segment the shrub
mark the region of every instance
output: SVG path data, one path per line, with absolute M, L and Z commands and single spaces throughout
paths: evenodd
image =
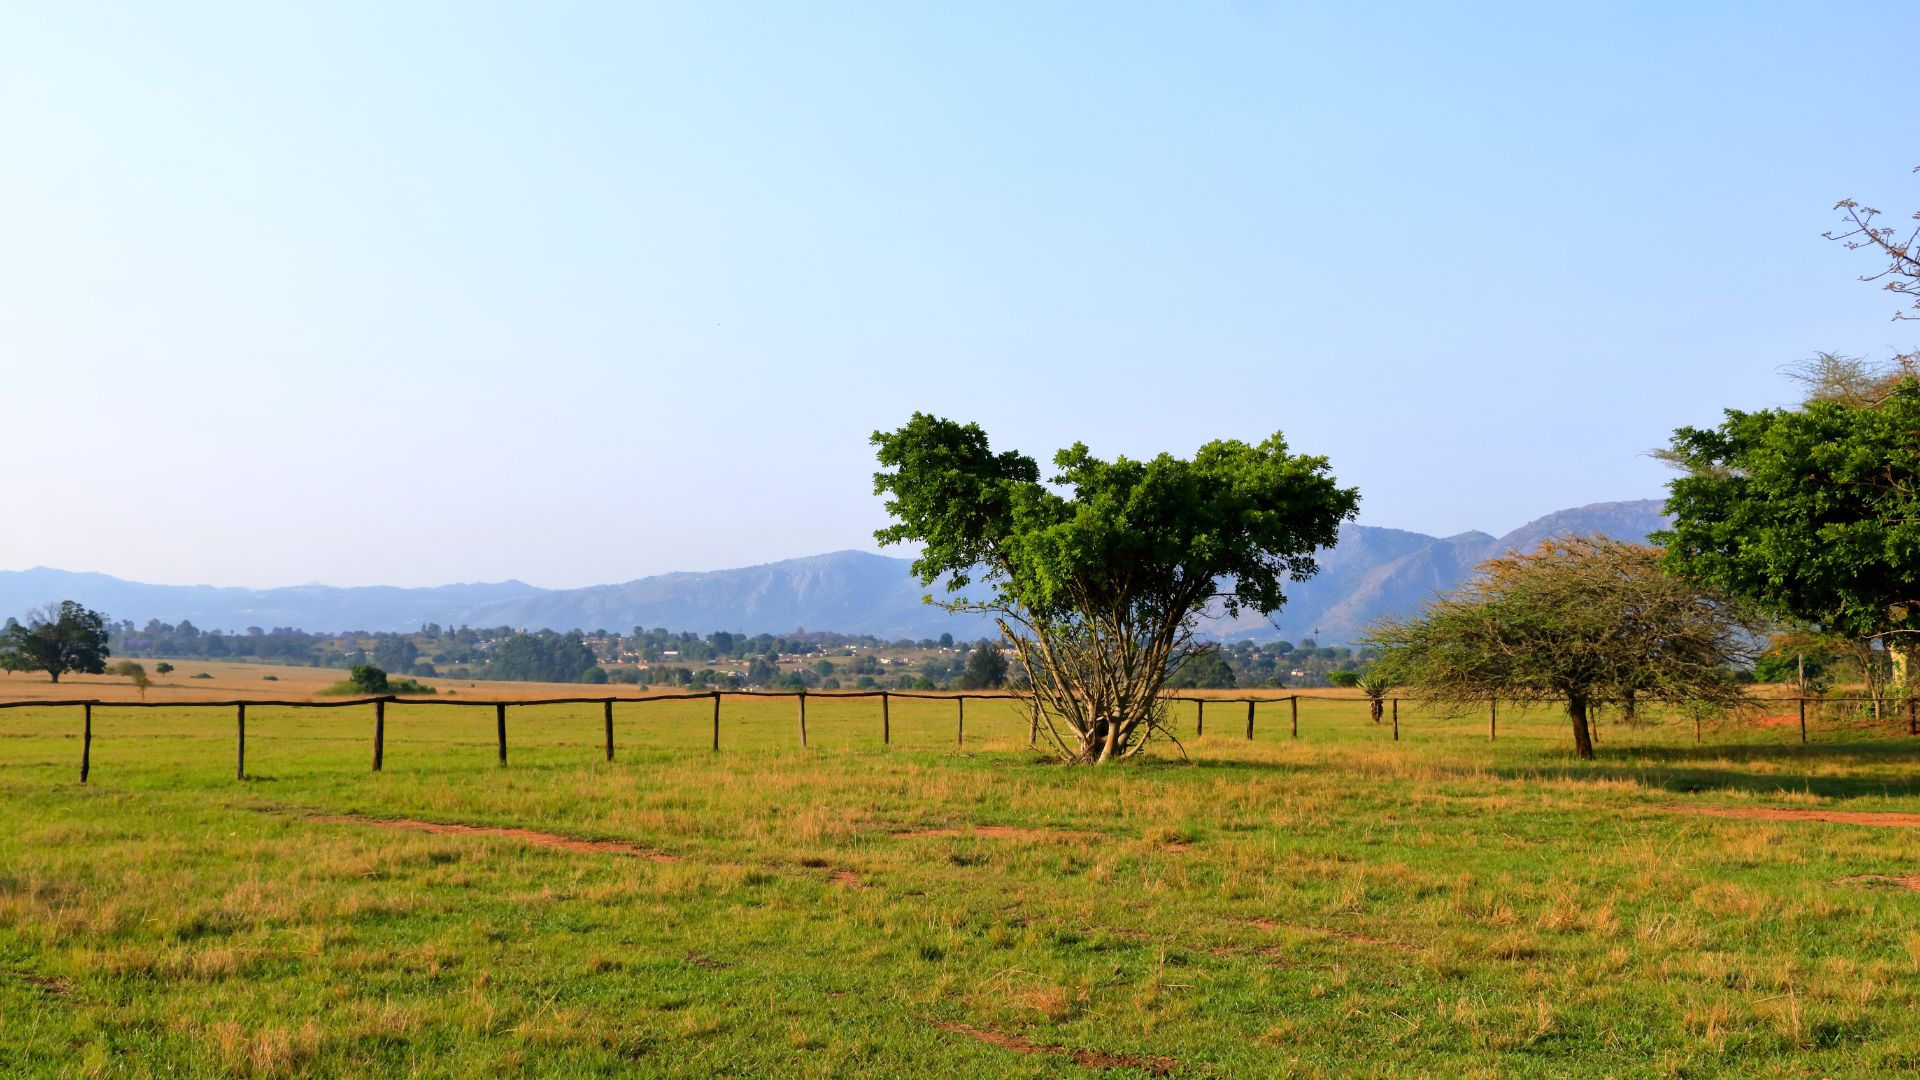
M 389 681 L 387 673 L 375 665 L 363 664 L 352 666 L 348 680 L 356 691 L 369 694 L 380 694 L 389 692 Z

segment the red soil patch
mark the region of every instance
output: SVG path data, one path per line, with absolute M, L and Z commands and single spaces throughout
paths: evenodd
M 1061 830 L 1038 829 L 1003 826 L 973 826 L 932 828 L 897 831 L 891 835 L 903 838 L 974 836 L 989 838 L 1028 840 L 1076 840 L 1085 838 L 1090 834 Z
M 1806 821 L 1889 827 L 1920 827 L 1920 813 L 1896 812 L 1837 811 L 1768 807 L 1694 807 L 1671 805 L 1660 808 L 1669 811 L 1742 820 L 1777 822 Z
M 1040 1044 L 1015 1036 L 978 1028 L 962 1023 L 937 1023 L 936 1028 L 970 1037 L 984 1043 L 1021 1053 L 1060 1055 L 1067 1056 L 1078 1066 L 1089 1069 L 1136 1068 L 1157 1076 L 1168 1075 L 1177 1064 L 1173 1058 L 1161 1056 L 1120 1055 L 1091 1050 Z
M 32 987 L 44 996 L 55 998 L 65 997 L 71 990 L 71 984 L 67 979 L 24 972 L 13 972 L 19 980 Z
M 1838 884 L 1855 884 L 1873 886 L 1887 886 L 1916 891 L 1920 891 L 1920 875 L 1862 875 L 1839 879 Z
M 489 827 L 408 819 L 380 819 L 349 815 L 314 815 L 307 819 L 315 822 L 365 825 L 382 828 L 412 830 L 445 835 L 486 835 L 519 840 L 526 843 L 585 853 L 605 853 L 638 856 L 657 862 L 679 862 L 678 856 L 653 851 L 632 843 L 612 840 L 592 840 L 521 828 Z

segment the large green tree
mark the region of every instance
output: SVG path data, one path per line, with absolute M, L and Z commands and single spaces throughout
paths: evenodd
M 992 614 L 1030 679 L 1024 684 L 1062 756 L 1076 762 L 1104 762 L 1138 753 L 1162 726 L 1164 682 L 1186 656 L 1202 613 L 1275 612 L 1285 601 L 1282 584 L 1317 572 L 1313 552 L 1336 543 L 1339 524 L 1356 513 L 1357 491 L 1337 485 L 1324 458 L 1292 454 L 1278 433 L 1256 446 L 1234 440 L 1209 442 L 1189 460 L 1162 454 L 1148 461 L 1096 459 L 1082 443 L 1058 452 L 1046 483 L 1035 460 L 1015 451 L 993 452 L 981 427 L 916 413 L 904 427 L 872 436 L 882 466 L 874 481 L 896 523 L 875 533 L 881 544 L 916 543 L 923 547 L 913 569 L 928 586 L 943 579 L 951 596 L 943 607 Z
M 108 636 L 104 616 L 73 601 L 64 601 L 31 614 L 26 623 L 12 623 L 0 638 L 0 653 L 10 654 L 21 670 L 44 670 L 53 683 L 58 683 L 61 675 L 71 672 L 90 674 L 103 674 L 108 656 Z
M 1906 374 L 1884 381 L 1870 396 L 1819 396 L 1798 408 L 1726 412 L 1724 422 L 1713 429 L 1683 428 L 1675 432 L 1667 458 L 1686 472 L 1671 482 L 1667 508 L 1675 524 L 1654 539 L 1667 547 L 1666 566 L 1678 574 L 1750 600 L 1777 617 L 1803 622 L 1846 638 L 1886 640 L 1900 672 L 1920 633 L 1920 381 Z
M 1476 576 L 1452 594 L 1434 601 L 1416 618 L 1382 621 L 1368 636 L 1380 653 L 1368 675 L 1411 686 L 1414 695 L 1448 705 L 1480 704 L 1490 699 L 1563 702 L 1571 722 L 1576 751 L 1582 759 L 1594 756 L 1588 712 L 1598 702 L 1665 702 L 1712 708 L 1733 705 L 1742 696 L 1729 671 L 1747 658 L 1751 627 L 1733 604 L 1662 571 L 1658 550 L 1599 537 L 1574 537 L 1548 541 L 1533 553 L 1511 555 L 1482 563 Z

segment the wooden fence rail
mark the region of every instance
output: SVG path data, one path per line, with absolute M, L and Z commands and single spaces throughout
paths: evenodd
M 798 740 L 803 749 L 808 745 L 807 698 L 880 699 L 882 746 L 891 746 L 891 698 L 956 701 L 956 746 L 965 746 L 966 700 L 1014 700 L 1018 695 L 1003 693 L 967 693 L 949 694 L 901 691 L 828 692 L 727 690 L 625 697 L 572 697 L 504 700 L 435 698 L 382 695 L 330 701 L 267 699 L 239 699 L 223 701 L 105 701 L 98 699 L 27 700 L 0 701 L 0 709 L 77 707 L 82 710 L 81 784 L 89 781 L 94 708 L 234 708 L 236 725 L 236 779 L 246 779 L 247 709 L 252 708 L 340 708 L 372 705 L 374 714 L 372 772 L 383 770 L 386 708 L 389 704 L 494 708 L 498 764 L 504 768 L 508 763 L 507 711 L 510 706 L 600 705 L 602 709 L 605 759 L 615 761 L 615 703 L 711 700 L 711 750 L 720 750 L 722 697 L 781 697 L 797 699 Z M 1203 736 L 1206 704 L 1246 704 L 1245 740 L 1255 739 L 1256 705 L 1288 703 L 1290 739 L 1300 737 L 1299 701 L 1337 701 L 1365 704 L 1369 699 L 1292 694 L 1281 697 L 1205 697 L 1167 695 L 1165 702 L 1195 702 L 1195 734 Z M 1807 704 L 1869 704 L 1870 697 L 1804 697 L 1757 699 L 1755 705 L 1796 703 L 1800 742 L 1808 742 Z M 1902 699 L 1908 734 L 1920 736 L 1920 719 L 1914 698 Z M 1399 696 L 1384 699 L 1392 713 L 1391 741 L 1400 742 Z M 1498 700 L 1489 700 L 1488 740 L 1498 738 Z M 1031 717 L 1030 743 L 1037 739 L 1038 711 Z M 1701 720 L 1695 715 L 1695 742 L 1703 740 Z

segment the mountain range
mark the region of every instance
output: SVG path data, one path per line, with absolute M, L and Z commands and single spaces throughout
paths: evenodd
M 626 630 L 639 625 L 677 630 L 785 633 L 801 628 L 870 634 L 887 639 L 934 637 L 945 631 L 965 640 L 994 633 L 991 622 L 979 616 L 951 615 L 920 602 L 927 590 L 910 576 L 908 559 L 850 550 L 737 569 L 663 574 L 619 584 L 550 590 L 515 581 L 413 588 L 307 585 L 267 589 L 143 584 L 100 574 L 44 568 L 0 572 L 0 615 L 23 615 L 35 605 L 71 598 L 116 619 L 190 621 L 203 630 L 286 626 L 314 632 L 414 630 L 429 621 L 452 626 Z M 1206 633 L 1224 639 L 1315 638 L 1321 645 L 1351 643 L 1379 616 L 1411 614 L 1427 599 L 1464 581 L 1480 561 L 1510 551 L 1527 551 L 1549 536 L 1596 532 L 1637 543 L 1666 523 L 1657 500 L 1594 504 L 1549 514 L 1497 538 L 1478 531 L 1442 538 L 1401 530 L 1347 524 L 1336 547 L 1320 554 L 1320 574 L 1288 586 L 1288 604 L 1273 616 L 1209 620 Z

